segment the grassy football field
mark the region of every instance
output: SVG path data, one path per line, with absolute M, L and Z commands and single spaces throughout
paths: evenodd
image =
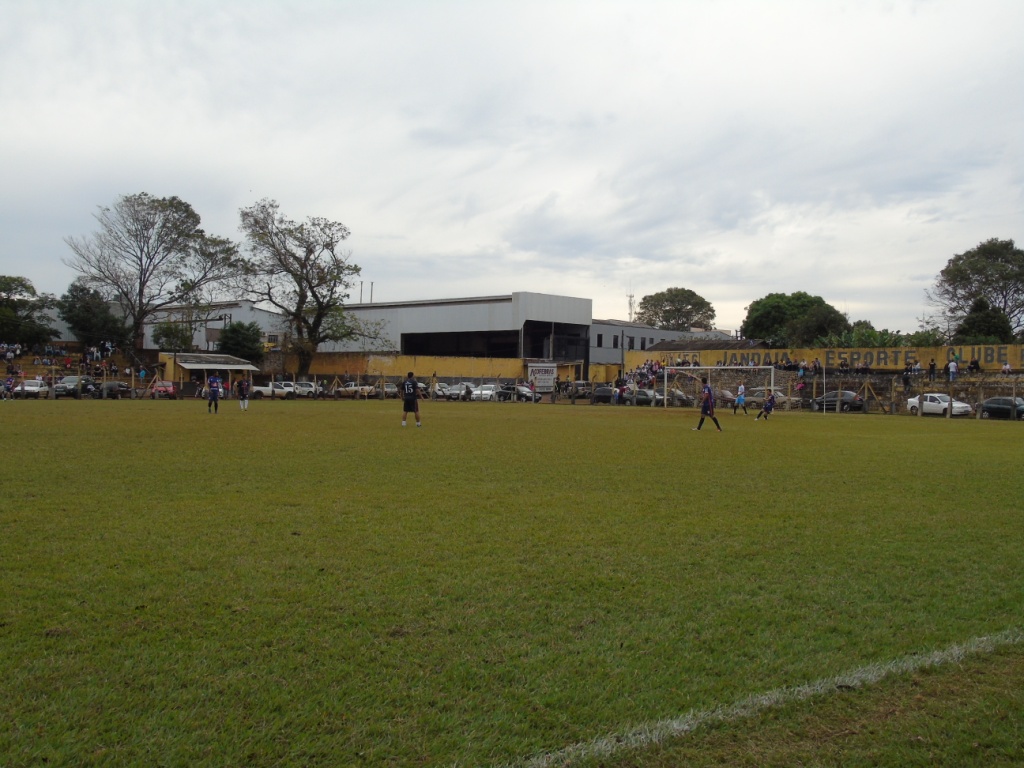
M 5 449 L 0 516 L 0 765 L 345 766 L 995 765 L 1018 765 L 1024 745 L 1024 494 L 1021 481 L 1024 430 L 1019 423 L 778 412 L 766 423 L 720 411 L 724 432 L 696 431 L 693 410 L 545 404 L 423 403 L 423 428 L 400 427 L 400 403 L 253 401 L 247 413 L 228 400 L 213 417 L 201 401 L 59 401 L 0 403 Z

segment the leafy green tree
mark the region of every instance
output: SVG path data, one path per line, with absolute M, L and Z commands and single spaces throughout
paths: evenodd
M 240 211 L 241 229 L 245 236 L 248 253 L 242 264 L 241 287 L 252 300 L 272 305 L 286 317 L 292 329 L 291 349 L 298 357 L 298 374 L 307 375 L 319 345 L 328 341 L 343 341 L 359 334 L 358 325 L 344 309 L 344 302 L 360 268 L 349 262 L 350 254 L 339 249 L 351 232 L 343 224 L 319 217 L 310 217 L 301 223 L 282 216 L 277 201 L 265 199 Z
M 1014 333 L 1006 314 L 1000 309 L 992 307 L 985 298 L 978 298 L 973 303 L 968 313 L 957 328 L 954 337 L 954 342 L 960 344 L 994 344 L 1011 343 L 1014 339 Z
M 843 333 L 851 328 L 845 316 L 819 296 L 812 296 L 804 292 L 795 292 L 791 294 L 773 293 L 752 302 L 747 309 L 747 315 L 741 326 L 741 332 L 744 337 L 762 339 L 775 346 L 810 346 L 820 337 Z
M 237 247 L 229 240 L 207 235 L 200 226 L 200 217 L 189 204 L 176 197 L 156 198 L 144 193 L 119 197 L 112 207 L 102 207 L 95 216 L 100 230 L 84 238 L 64 238 L 74 255 L 65 263 L 80 274 L 84 284 L 116 299 L 123 309 L 135 346 L 142 347 L 144 324 L 163 308 L 188 300 L 210 285 L 224 280 L 237 271 Z
M 889 331 L 888 329 L 876 330 L 870 321 L 864 320 L 859 320 L 854 322 L 847 331 L 838 333 L 834 332 L 815 341 L 815 346 L 842 348 L 899 347 L 908 345 L 907 338 L 898 331 Z
M 159 350 L 170 352 L 187 352 L 192 350 L 194 337 L 192 329 L 187 323 L 165 321 L 156 323 L 153 330 L 153 341 Z
M 254 322 L 247 323 L 235 322 L 225 327 L 219 337 L 219 351 L 224 354 L 232 355 L 249 361 L 255 364 L 261 362 L 264 356 L 264 349 L 262 339 L 262 331 L 259 325 Z
M 936 329 L 924 329 L 906 335 L 904 346 L 923 347 L 934 347 L 943 346 L 948 343 L 948 338 L 940 331 Z
M 44 344 L 57 335 L 57 331 L 49 325 L 44 312 L 54 307 L 57 302 L 52 295 L 37 293 L 31 281 L 23 277 L 13 276 L 0 276 L 0 339 L 10 343 L 18 343 L 30 348 L 36 344 Z
M 796 347 L 809 347 L 814 346 L 819 338 L 831 334 L 840 334 L 848 332 L 851 327 L 847 317 L 830 305 L 823 302 L 819 305 L 812 306 L 804 313 L 788 322 L 785 327 L 785 333 L 788 345 Z
M 1008 319 L 1014 332 L 1018 333 L 1024 330 L 1024 250 L 1016 247 L 1013 240 L 993 239 L 982 242 L 974 248 L 952 257 L 941 271 L 929 296 L 930 300 L 942 309 L 948 317 L 955 321 L 966 316 L 977 299 L 984 298 L 991 308 L 1001 310 Z
M 79 342 L 86 346 L 95 346 L 104 341 L 110 341 L 119 346 L 123 346 L 129 340 L 129 331 L 125 325 L 124 320 L 112 310 L 110 304 L 99 291 L 89 287 L 81 280 L 76 280 L 70 285 L 65 293 L 57 302 L 59 315 L 69 328 Z
M 660 329 L 668 330 L 687 331 L 692 327 L 709 328 L 713 327 L 716 312 L 710 303 L 691 289 L 673 287 L 663 291 L 646 296 L 641 299 L 637 316 L 639 321 Z

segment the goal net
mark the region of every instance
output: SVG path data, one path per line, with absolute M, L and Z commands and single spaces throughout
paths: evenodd
M 698 403 L 701 389 L 701 379 L 706 378 L 718 400 L 720 392 L 726 384 L 731 384 L 741 378 L 745 380 L 745 385 L 748 390 L 753 386 L 761 386 L 775 390 L 775 366 L 667 366 L 661 371 L 665 396 L 664 404 L 667 408 L 672 398 L 671 394 L 675 389 Z

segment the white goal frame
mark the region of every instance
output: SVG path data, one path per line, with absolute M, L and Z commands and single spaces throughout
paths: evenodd
M 756 366 L 667 366 L 663 368 L 663 390 L 665 394 L 663 407 L 667 408 L 669 403 L 668 390 L 670 372 L 673 377 L 680 374 L 694 375 L 695 371 L 707 371 L 708 384 L 714 389 L 714 371 L 720 374 L 725 372 L 732 373 L 750 371 L 752 376 L 758 371 L 768 371 L 769 387 L 775 391 L 775 376 L 776 368 L 771 365 L 758 365 Z M 695 374 L 698 379 L 701 375 Z

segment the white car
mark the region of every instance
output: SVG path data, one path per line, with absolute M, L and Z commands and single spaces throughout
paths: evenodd
M 476 401 L 497 401 L 499 389 L 498 385 L 492 384 L 483 384 L 473 389 L 471 393 L 471 400 Z
M 915 397 L 907 400 L 907 408 L 912 415 L 917 415 L 920 408 L 925 416 L 930 414 L 946 416 L 950 405 L 950 396 L 942 393 L 926 393 L 921 396 L 923 400 L 923 407 L 920 403 L 919 398 Z M 952 400 L 952 416 L 970 415 L 974 410 L 968 403 Z
M 292 385 L 296 396 L 310 398 L 314 397 L 317 393 L 316 385 L 312 382 L 297 381 Z M 287 381 L 285 384 L 288 385 Z
M 14 387 L 12 393 L 15 398 L 27 398 L 32 397 L 36 399 L 45 398 L 49 396 L 49 388 L 45 382 L 33 379 L 27 379 Z

